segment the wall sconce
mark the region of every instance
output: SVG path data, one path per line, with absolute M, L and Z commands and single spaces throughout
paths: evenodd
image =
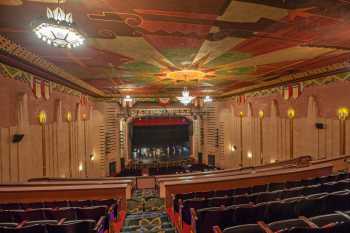
M 258 113 L 260 119 L 264 118 L 264 113 L 261 109 Z
M 69 122 L 73 121 L 72 120 L 72 114 L 69 110 L 66 115 L 66 120 Z
M 45 110 L 44 112 L 43 110 L 39 112 L 38 119 L 40 124 L 43 125 L 45 124 L 47 120 L 47 116 Z
M 339 120 L 346 120 L 348 118 L 349 114 L 349 109 L 345 107 L 342 107 L 338 109 L 337 113 Z
M 287 114 L 290 119 L 293 119 L 295 117 L 296 113 L 294 109 L 292 108 L 290 108 L 287 110 Z
M 253 155 L 251 151 L 248 151 L 247 153 L 247 157 L 248 159 L 252 159 Z
M 95 160 L 95 155 L 93 154 L 90 155 L 90 160 L 93 161 Z
M 83 165 L 84 164 L 80 163 L 78 168 L 80 172 L 83 171 Z
M 270 163 L 275 163 L 277 161 L 274 159 L 270 159 Z
M 85 120 L 87 119 L 87 116 L 84 112 L 82 115 L 82 119 Z
M 232 145 L 230 148 L 231 151 L 234 152 L 238 149 L 237 148 L 236 145 Z
M 244 115 L 244 113 L 242 111 L 239 113 L 240 117 L 243 117 Z

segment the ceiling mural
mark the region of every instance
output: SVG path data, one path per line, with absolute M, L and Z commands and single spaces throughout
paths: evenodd
M 77 26 L 86 38 L 84 45 L 70 50 L 50 46 L 37 39 L 32 31 L 32 22 L 40 17 L 45 16 L 47 7 L 54 9 L 58 2 L 54 0 L 2 0 L 0 4 L 0 34 L 107 94 L 142 96 L 178 95 L 185 86 L 196 95 L 220 95 L 230 91 L 253 86 L 262 85 L 266 82 L 297 72 L 302 72 L 335 63 L 347 61 L 350 57 L 350 1 L 340 0 L 171 0 L 71 0 L 60 1 L 63 9 L 72 13 Z

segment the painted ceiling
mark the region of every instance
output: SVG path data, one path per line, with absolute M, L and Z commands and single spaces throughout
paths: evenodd
M 294 72 L 300 72 L 338 62 L 347 61 L 350 57 L 350 1 L 344 0 L 68 0 L 60 2 L 65 11 L 72 12 L 74 21 L 87 38 L 86 43 L 81 47 L 70 50 L 52 47 L 41 42 L 33 34 L 31 24 L 34 20 L 45 15 L 47 6 L 52 9 L 58 5 L 56 0 L 0 0 L 0 34 L 49 61 L 80 79 L 108 94 L 143 96 L 176 95 L 186 86 L 196 95 L 220 95 L 229 91 L 263 84 Z

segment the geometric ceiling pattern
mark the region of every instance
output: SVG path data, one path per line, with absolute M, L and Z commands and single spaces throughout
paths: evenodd
M 47 7 L 54 9 L 58 2 L 54 0 L 0 0 L 0 33 L 16 43 L 63 69 L 78 78 L 108 94 L 142 96 L 177 95 L 185 86 L 197 95 L 217 95 L 270 81 L 295 72 L 301 72 L 350 59 L 350 1 L 340 0 L 120 0 L 72 0 L 60 1 L 65 10 L 73 13 L 73 19 L 87 38 L 83 46 L 69 50 L 51 47 L 37 39 L 32 31 L 31 23 L 40 16 L 45 16 Z

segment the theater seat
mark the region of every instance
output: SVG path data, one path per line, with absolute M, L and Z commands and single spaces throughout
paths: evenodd
M 47 227 L 48 233 L 84 233 L 93 232 L 91 231 L 93 228 L 89 222 L 83 221 L 79 221 L 81 222 L 75 222 L 67 223 L 60 225 L 47 225 Z
M 76 220 L 77 218 L 77 210 L 73 208 L 69 207 L 68 208 L 52 209 L 44 210 L 44 213 L 47 220 L 55 220 L 59 221 L 59 220 L 64 218 L 65 219 L 68 221 L 69 220 Z
M 336 213 L 334 214 L 322 215 L 310 218 L 308 219 L 312 222 L 315 223 L 318 227 L 322 227 L 331 223 L 340 223 L 349 222 L 350 220 L 350 218 L 348 218 L 341 214 L 336 214 Z
M 46 233 L 46 229 L 45 225 L 31 225 L 33 226 L 29 226 L 18 228 L 6 227 L 0 228 L 0 232 L 3 233 Z M 79 232 L 74 232 L 77 233 Z
M 284 230 L 284 231 L 294 227 L 307 228 L 309 227 L 307 223 L 304 221 L 300 219 L 287 219 L 289 220 L 284 220 L 273 222 L 269 224 L 268 225 L 271 230 L 275 232 L 277 231 Z
M 228 228 L 224 229 L 223 233 L 264 233 L 264 232 L 260 227 L 259 225 L 255 224 L 249 224 L 245 225 L 241 225 Z

